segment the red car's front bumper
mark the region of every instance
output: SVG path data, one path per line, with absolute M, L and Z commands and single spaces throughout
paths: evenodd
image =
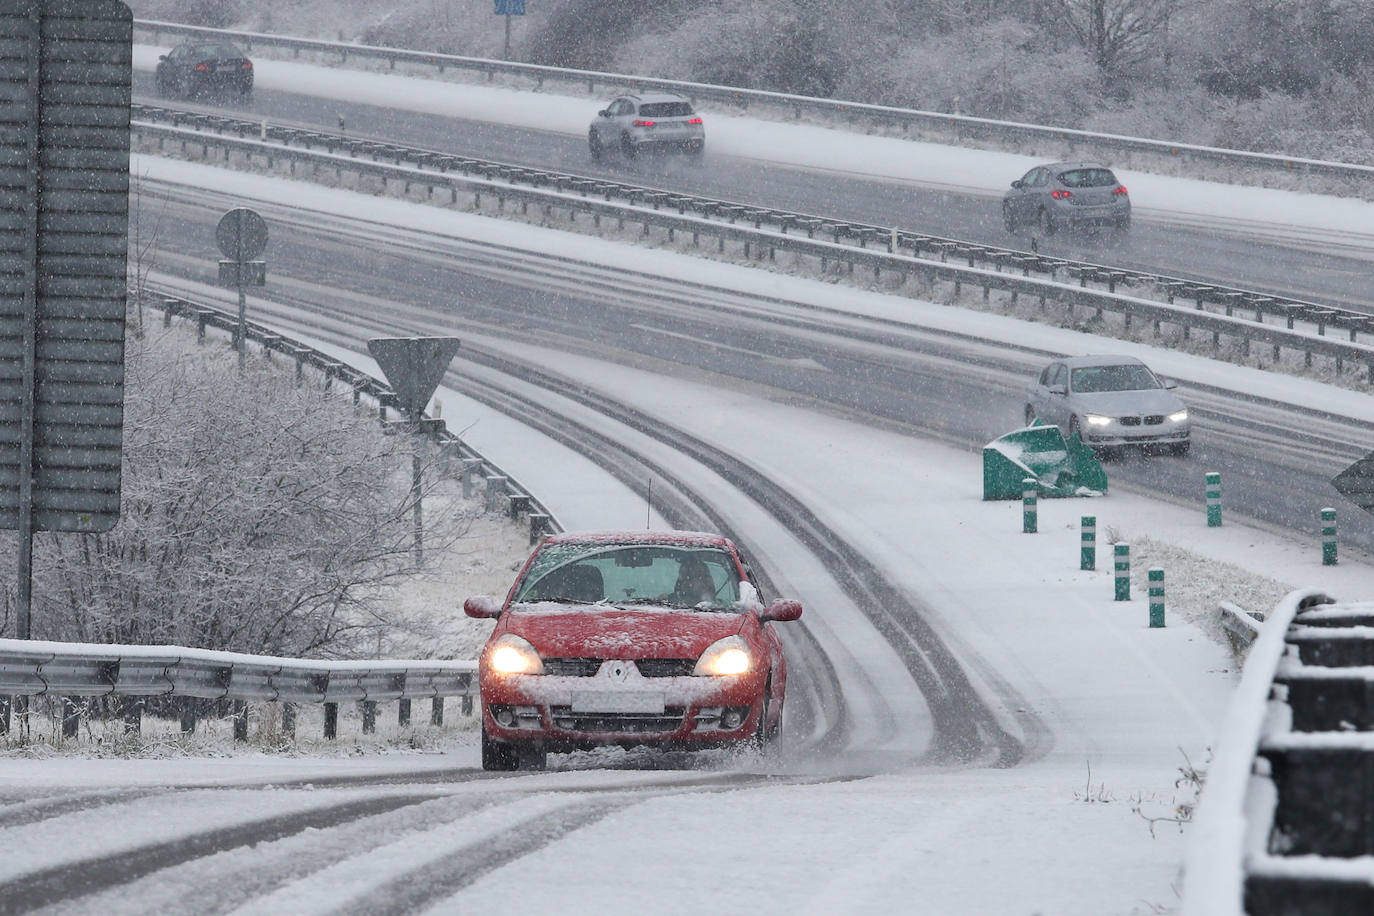
M 538 675 L 500 675 L 484 672 L 481 678 L 482 713 L 487 734 L 493 739 L 511 742 L 532 742 L 554 751 L 612 745 L 627 746 L 643 745 L 705 747 L 733 744 L 757 735 L 763 707 L 765 679 L 759 674 L 730 677 L 633 677 L 619 684 L 606 678 Z

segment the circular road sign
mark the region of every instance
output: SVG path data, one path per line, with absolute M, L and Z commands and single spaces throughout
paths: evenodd
M 216 238 L 220 251 L 226 259 L 241 262 L 255 260 L 264 252 L 268 237 L 267 222 L 256 211 L 246 208 L 236 208 L 225 213 L 217 225 Z

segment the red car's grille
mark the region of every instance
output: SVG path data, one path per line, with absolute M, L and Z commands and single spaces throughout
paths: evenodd
M 642 713 L 573 713 L 570 706 L 551 706 L 550 711 L 555 726 L 563 730 L 590 733 L 649 734 L 677 731 L 683 723 L 685 706 L 667 706 L 662 714 Z
M 662 658 L 636 659 L 636 664 L 642 676 L 648 678 L 686 676 L 692 675 L 696 665 L 696 659 Z
M 635 659 L 635 663 L 643 677 L 649 678 L 683 676 L 691 676 L 696 664 L 696 659 L 662 658 Z M 604 660 L 597 658 L 543 658 L 544 675 L 580 677 L 591 677 L 597 674 Z
M 544 674 L 558 676 L 589 677 L 594 676 L 599 670 L 603 660 L 598 658 L 542 658 Z

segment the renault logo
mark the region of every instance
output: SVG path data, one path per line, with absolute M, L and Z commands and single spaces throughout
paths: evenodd
M 623 661 L 611 661 L 607 667 L 607 675 L 614 681 L 619 682 L 623 682 L 627 679 L 629 672 L 629 664 Z

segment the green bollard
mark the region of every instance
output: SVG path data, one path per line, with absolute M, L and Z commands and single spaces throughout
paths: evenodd
M 1119 543 L 1114 545 L 1115 587 L 1115 601 L 1130 601 L 1130 573 L 1129 544 Z
M 1148 570 L 1149 618 L 1149 627 L 1154 628 L 1161 628 L 1165 626 L 1165 598 L 1164 569 L 1155 567 Z
M 1221 488 L 1221 476 L 1219 472 L 1207 472 L 1206 477 L 1206 498 L 1207 526 L 1212 527 L 1220 527 L 1222 523 Z
M 1336 510 L 1330 507 L 1321 509 L 1322 559 L 1323 565 L 1337 565 L 1337 543 Z
M 1080 570 L 1095 570 L 1096 540 L 1096 531 L 1095 516 L 1081 516 L 1081 537 Z
M 1022 482 L 1023 488 L 1023 533 L 1037 533 L 1037 481 L 1033 478 L 1024 478 Z

